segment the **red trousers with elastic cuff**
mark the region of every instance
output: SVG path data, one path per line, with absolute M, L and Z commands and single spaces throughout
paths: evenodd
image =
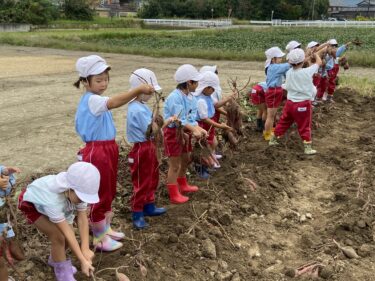
M 252 89 L 249 93 L 250 102 L 254 105 L 259 105 L 265 103 L 265 94 L 263 89 L 264 88 L 259 85 L 254 85 Z
M 323 96 L 327 88 L 328 84 L 328 78 L 326 77 L 321 77 L 320 82 L 317 88 L 317 94 L 316 98 L 318 99 L 322 99 Z
M 265 101 L 267 108 L 278 108 L 281 104 L 283 100 L 284 92 L 282 88 L 283 87 L 277 87 L 273 88 L 268 88 L 268 89 L 265 94 Z
M 339 70 L 339 65 L 337 64 L 335 64 L 333 68 L 333 69 L 328 71 L 328 87 L 327 92 L 329 95 L 333 95 L 336 88 L 336 81 Z
M 140 143 L 135 143 L 128 156 L 128 161 L 130 168 L 131 175 L 133 186 L 133 194 L 131 200 L 131 207 L 133 212 L 142 212 L 144 205 L 155 202 L 155 195 L 159 182 L 159 163 L 157 159 L 155 142 L 149 141 Z
M 293 102 L 288 99 L 283 109 L 282 115 L 279 121 L 276 126 L 274 133 L 276 137 L 282 137 L 285 133 L 294 122 L 297 124 L 299 134 L 302 139 L 307 142 L 311 142 L 311 134 L 312 114 L 312 110 L 311 101 Z
M 84 148 L 79 152 L 82 156 L 82 161 L 91 163 L 99 170 L 100 174 L 99 202 L 91 205 L 90 214 L 90 218 L 91 222 L 99 222 L 105 219 L 105 214 L 111 211 L 111 206 L 116 194 L 117 175 L 118 167 L 118 154 L 119 156 L 118 146 L 114 140 L 110 140 L 108 141 L 100 141 L 88 142 Z
M 321 74 L 317 73 L 315 75 L 314 73 L 313 80 L 313 85 L 318 89 L 319 86 L 321 81 Z
M 214 143 L 215 131 L 215 127 L 210 125 L 207 123 L 202 121 L 198 121 L 198 125 L 202 128 L 206 130 L 208 132 L 207 143 L 211 145 Z M 213 120 L 213 118 L 210 119 Z

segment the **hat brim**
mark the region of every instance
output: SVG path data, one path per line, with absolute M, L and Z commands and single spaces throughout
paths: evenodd
M 194 81 L 198 81 L 202 79 L 203 75 L 199 73 L 198 73 L 191 79 L 188 80 Z
M 154 86 L 155 91 L 159 91 L 163 89 L 158 85 L 154 85 L 153 88 Z
M 92 194 L 82 193 L 76 190 L 74 190 L 74 191 L 79 199 L 84 202 L 90 204 L 94 204 L 99 202 L 99 198 L 98 194 Z
M 103 63 L 99 65 L 92 70 L 89 75 L 98 75 L 102 73 L 107 70 L 110 70 L 111 68 L 111 67 Z
M 198 96 L 202 93 L 204 89 L 208 87 L 212 87 L 216 93 L 220 88 L 220 86 L 216 86 L 216 87 L 209 85 L 204 85 L 202 86 L 198 86 L 196 90 L 193 94 L 194 96 Z

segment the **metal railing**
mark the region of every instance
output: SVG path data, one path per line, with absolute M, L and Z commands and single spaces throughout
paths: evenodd
M 218 27 L 231 26 L 233 21 L 229 20 L 186 20 L 180 19 L 182 20 L 162 19 L 143 19 L 144 23 L 150 25 L 164 25 L 171 26 L 192 27 Z

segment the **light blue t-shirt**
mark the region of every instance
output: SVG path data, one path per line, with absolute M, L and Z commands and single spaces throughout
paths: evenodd
M 13 186 L 15 185 L 16 181 L 15 175 L 14 174 L 10 174 L 8 184 L 5 190 L 0 188 L 0 207 L 4 205 L 5 204 L 5 200 L 3 198 L 8 195 L 9 195 L 11 191 Z M 5 168 L 5 166 L 1 166 L 0 164 L 0 176 L 3 175 L 3 171 Z
M 197 126 L 198 124 L 196 120 L 197 108 L 197 102 L 195 97 L 190 93 L 186 96 L 180 89 L 176 89 L 170 93 L 170 94 L 167 98 L 164 104 L 164 120 L 167 120 L 174 115 L 178 117 L 182 124 L 184 126 L 188 124 L 192 126 Z M 172 122 L 168 127 L 173 127 L 175 126 Z
M 72 204 L 67 198 L 63 192 L 70 188 L 59 186 L 56 180 L 57 175 L 49 175 L 38 179 L 34 181 L 28 185 L 25 193 L 22 200 L 33 203 L 38 212 L 42 214 L 47 216 L 51 222 L 56 223 L 61 222 L 65 220 L 70 224 L 72 224 L 75 216 L 74 213 L 76 210 L 81 211 L 85 211 L 87 208 L 87 203 Z
M 283 78 L 285 77 L 286 73 L 291 67 L 292 66 L 288 63 L 277 64 L 273 63 L 268 66 L 267 73 L 266 81 L 267 85 L 267 88 L 272 88 L 279 87 L 281 86 L 283 82 Z
M 75 118 L 75 125 L 76 131 L 81 138 L 84 142 L 99 141 L 113 140 L 116 136 L 116 130 L 112 116 L 112 113 L 108 110 L 98 110 L 97 112 L 93 112 L 89 105 L 89 101 L 95 100 L 99 100 L 99 105 L 102 99 L 104 103 L 107 98 L 99 96 L 89 92 L 86 92 L 82 97 L 79 103 Z
M 148 127 L 152 120 L 152 113 L 148 106 L 141 102 L 135 100 L 130 102 L 128 106 L 127 117 L 127 129 L 126 127 L 127 138 L 129 142 L 134 143 L 144 142 L 147 141 L 146 136 L 146 132 Z

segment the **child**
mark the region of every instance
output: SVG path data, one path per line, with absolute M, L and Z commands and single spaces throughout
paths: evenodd
M 267 116 L 267 108 L 265 102 L 265 93 L 267 90 L 267 83 L 265 82 L 260 82 L 252 87 L 251 91 L 249 93 L 250 100 L 253 105 L 257 106 L 256 123 L 256 129 L 254 129 L 258 132 L 263 132 L 265 128 L 265 124 Z
M 292 50 L 297 49 L 303 47 L 300 45 L 302 44 L 294 40 L 291 41 L 287 44 L 285 50 L 286 48 L 287 53 L 289 54 Z M 286 58 L 288 61 L 288 54 Z
M 155 205 L 155 193 L 159 183 L 159 163 L 157 158 L 157 154 L 155 140 L 146 138 L 146 133 L 153 117 L 151 111 L 146 104 L 151 96 L 142 94 L 138 96 L 135 100 L 129 103 L 127 114 L 127 138 L 129 142 L 133 143 L 133 147 L 129 155 L 128 161 L 130 166 L 133 185 L 133 195 L 131 199 L 131 203 L 133 224 L 135 228 L 142 229 L 148 226 L 143 216 L 156 216 L 164 214 L 167 210 L 164 208 L 157 208 Z M 155 91 L 160 91 L 161 87 L 158 84 L 155 74 L 151 71 L 143 68 L 134 71 L 130 78 L 130 85 L 132 90 L 146 82 L 154 87 Z M 175 117 L 169 117 L 168 124 L 177 119 Z
M 124 238 L 124 233 L 112 231 L 110 224 L 113 214 L 111 211 L 111 204 L 115 197 L 116 191 L 118 160 L 118 147 L 115 141 L 116 131 L 110 110 L 121 106 L 127 103 L 134 98 L 141 94 L 151 94 L 155 91 L 151 86 L 144 84 L 130 91 L 110 97 L 103 97 L 101 96 L 107 88 L 109 81 L 109 72 L 110 68 L 104 59 L 95 55 L 79 58 L 75 66 L 81 78 L 74 84 L 78 89 L 81 83 L 85 86 L 85 92 L 79 103 L 75 119 L 75 125 L 77 133 L 86 144 L 84 148 L 80 150 L 79 154 L 82 158 L 82 160 L 93 164 L 100 171 L 101 179 L 99 191 L 99 202 L 91 206 L 90 215 L 90 223 L 94 238 L 94 243 L 98 250 L 107 251 L 112 251 L 121 247 L 122 243 L 116 241 Z
M 199 86 L 196 90 L 195 94 L 197 97 L 197 119 L 199 126 L 208 132 L 207 142 L 210 147 L 211 152 L 214 159 L 208 163 L 212 165 L 216 168 L 219 168 L 220 166 L 214 156 L 214 136 L 213 130 L 215 127 L 227 130 L 232 130 L 232 128 L 225 124 L 217 122 L 213 118 L 215 114 L 215 107 L 211 95 L 218 90 L 220 84 L 219 79 L 217 75 L 211 72 L 204 72 L 199 82 Z M 205 166 L 203 164 L 199 169 L 199 173 L 201 177 L 207 179 L 208 177 L 208 172 Z
M 285 87 L 288 92 L 287 101 L 284 107 L 282 115 L 269 142 L 269 145 L 277 145 L 278 143 L 277 139 L 283 135 L 294 122 L 297 124 L 299 133 L 304 142 L 304 154 L 311 155 L 317 152 L 311 148 L 311 131 L 312 109 L 311 101 L 313 100 L 317 90 L 313 84 L 312 77 L 318 70 L 322 63 L 319 52 L 315 54 L 316 63 L 308 68 L 302 68 L 305 60 L 305 52 L 301 49 L 291 50 L 289 54 L 289 62 L 293 67 L 293 69 L 289 70 L 286 75 L 286 80 Z M 320 52 L 326 51 L 323 48 Z
M 265 66 L 266 70 L 266 76 L 267 90 L 265 94 L 265 100 L 267 108 L 267 118 L 265 124 L 265 129 L 263 133 L 264 139 L 268 141 L 271 138 L 274 120 L 278 109 L 283 99 L 283 88 L 281 87 L 283 78 L 286 73 L 291 67 L 289 63 L 282 63 L 282 58 L 286 55 L 277 47 L 272 47 L 265 52 L 267 58 Z
M 48 264 L 53 267 L 57 281 L 72 281 L 77 280 L 73 277 L 76 272 L 76 268 L 72 266 L 71 260 L 66 258 L 66 251 L 65 247 L 69 246 L 81 264 L 81 270 L 88 278 L 93 270 L 92 261 L 94 254 L 89 248 L 89 231 L 87 215 L 87 204 L 94 204 L 99 201 L 98 192 L 100 180 L 100 175 L 98 169 L 90 163 L 84 162 L 78 162 L 71 165 L 66 172 L 62 172 L 56 175 L 51 175 L 45 176 L 34 181 L 23 190 L 19 197 L 19 208 L 25 216 L 28 222 L 35 224 L 38 230 L 48 236 L 51 243 L 51 250 Z M 80 236 L 81 246 L 77 241 L 72 225 L 75 216 L 73 212 L 77 209 L 77 219 Z
M 343 45 L 338 48 L 338 44 L 335 38 L 328 41 L 330 48 L 331 58 L 327 63 L 327 65 L 329 69 L 327 74 L 328 78 L 327 93 L 327 101 L 332 103 L 333 99 L 333 95 L 335 91 L 336 87 L 336 82 L 337 76 L 339 72 L 339 61 L 340 57 L 344 54 L 351 42 L 349 42 Z
M 203 129 L 199 127 L 195 119 L 197 110 L 196 99 L 191 93 L 195 91 L 201 76 L 194 66 L 186 64 L 179 67 L 175 73 L 174 78 L 177 84 L 176 88 L 167 98 L 164 105 L 164 119 L 167 120 L 174 115 L 180 120 L 180 124 L 173 123 L 164 128 L 164 147 L 165 153 L 168 157 L 168 164 L 169 166 L 167 180 L 167 186 L 171 203 L 179 204 L 187 202 L 190 199 L 180 193 L 197 192 L 199 187 L 189 185 L 186 178 L 186 173 L 188 165 L 190 161 L 190 152 L 192 151 L 191 142 L 191 135 L 198 139 L 207 136 L 207 132 Z M 186 136 L 182 130 L 184 129 L 190 135 Z M 182 132 L 183 137 L 180 136 Z
M 0 256 L 0 281 L 15 280 L 8 276 L 8 271 L 6 266 L 5 257 L 7 250 L 12 258 L 19 260 L 23 260 L 24 256 L 23 252 L 18 242 L 14 238 L 15 234 L 9 219 L 11 213 L 10 212 L 7 198 L 10 194 L 16 182 L 14 174 L 22 172 L 16 167 L 7 167 L 0 165 L 0 237 L 1 243 L 0 247 L 2 248 Z
M 223 108 L 224 105 L 231 100 L 234 96 L 234 95 L 229 96 L 225 98 L 222 97 L 222 90 L 220 86 L 220 84 L 215 91 L 211 96 L 212 99 L 214 104 L 215 110 L 215 115 L 211 119 L 219 124 L 220 120 L 221 114 L 226 115 L 226 111 Z M 218 141 L 215 134 L 215 128 L 213 127 L 210 129 L 212 130 L 212 134 L 214 135 L 212 148 L 215 153 L 215 158 L 218 160 L 222 158 L 222 155 L 218 154 L 215 152 L 218 145 Z M 207 71 L 210 72 L 214 73 L 218 76 L 218 69 L 216 65 L 212 66 L 204 66 L 200 69 L 200 73 L 202 74 Z

